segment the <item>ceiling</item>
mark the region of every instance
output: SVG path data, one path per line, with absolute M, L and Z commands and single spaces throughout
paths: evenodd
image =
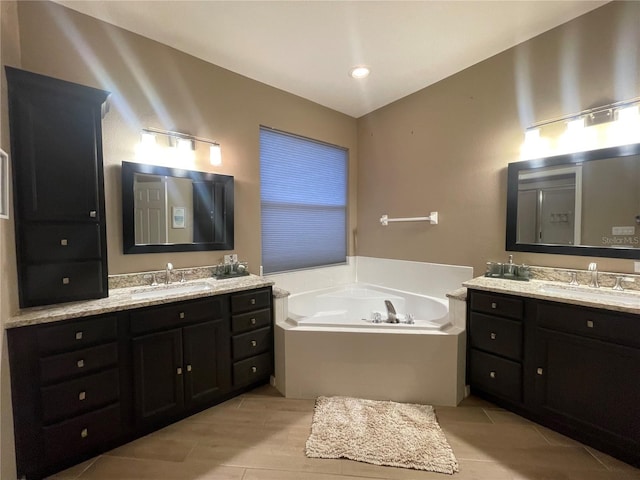
M 165 44 L 219 66 L 357 118 L 447 77 L 468 67 L 602 5 L 608 1 L 331 1 L 94 1 L 55 0 L 63 5 Z M 368 78 L 357 81 L 348 75 L 350 68 L 362 64 L 369 66 L 372 72 Z

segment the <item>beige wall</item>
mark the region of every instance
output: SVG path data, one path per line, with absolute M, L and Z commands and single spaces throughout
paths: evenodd
M 524 129 L 534 123 L 611 102 L 640 96 L 640 2 L 613 2 L 605 6 L 359 119 L 358 124 L 359 167 L 358 174 L 358 255 L 474 266 L 475 275 L 483 274 L 485 261 L 505 261 L 506 164 L 518 160 Z M 585 269 L 590 261 L 596 260 L 601 270 L 633 272 L 633 261 L 625 260 L 521 253 L 515 252 L 514 262 Z M 379 216 L 406 217 L 427 215 L 430 211 L 439 211 L 441 224 L 409 223 L 380 227 Z

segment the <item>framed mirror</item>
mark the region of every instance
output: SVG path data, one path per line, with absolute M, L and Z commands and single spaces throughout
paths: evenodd
M 508 167 L 506 251 L 516 251 L 636 259 L 640 259 L 640 143 L 512 163 Z
M 123 250 L 125 254 L 215 250 L 232 250 L 234 246 L 234 180 L 232 176 L 223 175 L 128 162 L 122 162 L 122 192 Z

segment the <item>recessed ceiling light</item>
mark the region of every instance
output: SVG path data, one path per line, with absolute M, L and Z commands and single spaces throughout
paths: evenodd
M 361 79 L 366 77 L 370 74 L 370 70 L 369 67 L 365 66 L 356 66 L 351 69 L 349 73 L 351 77 L 357 79 Z

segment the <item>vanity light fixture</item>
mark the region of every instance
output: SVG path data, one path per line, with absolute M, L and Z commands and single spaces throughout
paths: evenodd
M 360 66 L 355 66 L 350 70 L 349 74 L 352 78 L 357 79 L 362 79 L 368 77 L 370 73 L 370 68 L 364 65 L 358 65 Z
M 156 142 L 158 136 L 167 137 L 168 145 L 175 148 L 177 158 L 181 161 L 188 161 L 193 159 L 194 153 L 199 143 L 209 145 L 210 149 L 210 163 L 215 166 L 220 166 L 222 163 L 221 151 L 220 144 L 212 140 L 183 133 L 152 128 L 143 128 L 140 147 L 147 156 L 159 148 Z

